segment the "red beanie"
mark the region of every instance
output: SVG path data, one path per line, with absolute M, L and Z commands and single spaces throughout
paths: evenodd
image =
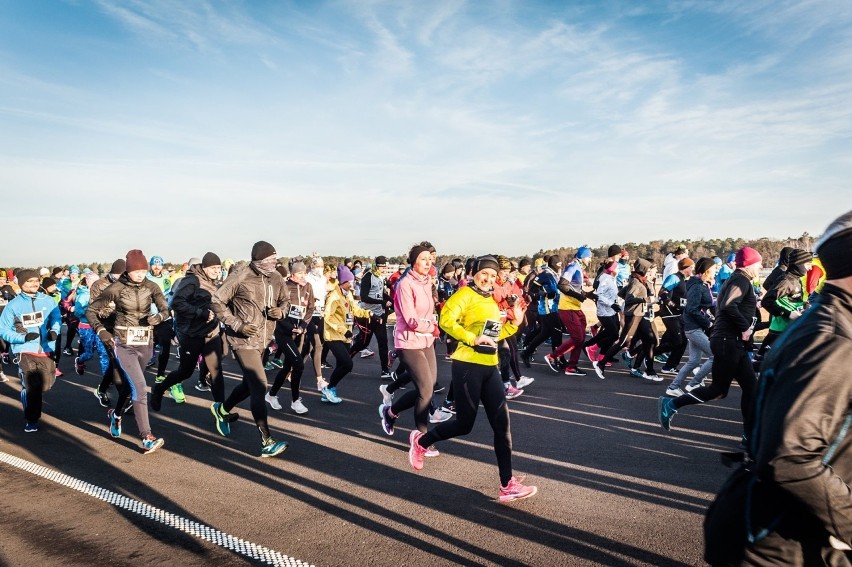
M 148 270 L 149 266 L 146 258 L 141 250 L 135 249 L 128 252 L 126 256 L 126 271 L 129 272 L 140 270 Z
M 749 247 L 745 247 L 736 252 L 735 259 L 735 264 L 738 269 L 758 263 L 762 261 L 762 256 L 754 249 Z

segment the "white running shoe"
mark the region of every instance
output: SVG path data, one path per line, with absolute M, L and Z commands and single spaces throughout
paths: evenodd
M 679 387 L 673 387 L 669 386 L 666 390 L 665 394 L 672 397 L 679 397 L 683 395 L 684 395 L 684 391 Z
M 597 376 L 601 379 L 605 379 L 604 373 L 602 368 L 600 366 L 598 361 L 593 361 L 592 364 L 594 370 Z
M 317 377 L 317 390 L 321 392 L 324 388 L 328 386 L 328 382 L 321 377 Z
M 704 384 L 703 382 L 695 385 L 687 385 L 685 389 L 687 393 L 688 392 L 692 392 L 692 391 L 701 387 L 705 385 Z
M 277 397 L 278 396 L 273 396 L 268 393 L 265 396 L 265 401 L 269 404 L 271 408 L 277 410 L 283 409 Z
M 533 383 L 535 379 L 530 377 L 522 376 L 516 381 L 516 387 L 519 389 L 523 389 Z
M 360 356 L 362 358 L 367 358 L 372 356 L 376 353 L 368 349 L 365 349 L 361 351 Z
M 383 384 L 379 387 L 379 389 L 383 399 L 383 405 L 392 405 L 393 399 L 394 394 L 389 392 L 388 393 L 387 385 Z
M 295 413 L 300 414 L 304 414 L 308 412 L 308 408 L 302 403 L 302 398 L 300 397 L 295 401 L 291 403 L 291 408 Z
M 440 423 L 449 420 L 454 415 L 442 408 L 438 408 L 435 412 L 431 414 L 429 419 L 430 423 Z
M 664 379 L 660 376 L 656 374 L 651 374 L 643 373 L 643 378 L 650 381 L 657 382 L 662 382 Z

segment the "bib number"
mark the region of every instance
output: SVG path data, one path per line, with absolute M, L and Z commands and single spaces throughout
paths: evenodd
M 44 315 L 42 311 L 21 314 L 21 324 L 25 327 L 39 327 L 43 325 L 44 321 Z
M 126 334 L 126 346 L 147 346 L 151 340 L 152 329 L 147 327 L 128 327 Z
M 490 320 L 486 320 L 483 328 L 482 335 L 486 336 L 495 340 L 497 340 L 500 334 L 502 327 L 502 323 L 499 321 L 492 320 L 488 319 Z
M 354 323 L 354 318 L 352 314 L 351 313 L 347 313 L 345 317 L 345 324 L 348 326 L 352 326 Z
M 288 318 L 300 320 L 304 318 L 306 310 L 304 306 L 298 305 L 291 305 L 288 312 Z

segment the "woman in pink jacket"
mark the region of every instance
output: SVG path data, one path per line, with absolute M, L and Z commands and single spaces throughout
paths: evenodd
M 414 407 L 416 429 L 426 433 L 430 406 L 437 379 L 437 370 L 434 343 L 440 332 L 435 314 L 435 307 L 429 273 L 433 262 L 429 249 L 417 244 L 409 252 L 408 261 L 411 266 L 410 272 L 398 282 L 394 296 L 396 319 L 394 334 L 394 344 L 401 360 L 407 366 L 417 390 L 409 390 L 391 405 L 382 404 L 379 409 L 384 431 L 392 436 L 394 423 L 402 411 Z

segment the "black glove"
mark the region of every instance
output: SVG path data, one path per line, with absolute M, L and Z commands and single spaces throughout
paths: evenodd
M 245 324 L 240 327 L 239 332 L 247 337 L 253 337 L 259 334 L 260 330 L 257 325 L 251 324 Z
M 611 308 L 617 313 L 621 311 L 621 306 L 617 303 L 613 303 L 615 304 L 612 304 Z
M 29 342 L 30 341 L 40 338 L 40 334 L 35 332 L 27 332 L 25 336 L 25 341 Z
M 47 337 L 49 341 L 54 341 L 57 339 L 58 335 L 56 331 L 51 330 L 47 333 Z
M 347 339 L 347 340 L 352 338 L 353 336 L 353 332 L 348 330 L 344 335 L 344 338 Z
M 280 320 L 283 316 L 283 312 L 281 308 L 277 307 L 272 307 L 267 309 L 267 318 L 274 320 Z
M 115 345 L 113 336 L 109 332 L 103 329 L 98 332 L 98 337 L 107 349 L 113 350 Z
M 506 298 L 506 302 L 511 308 L 515 305 L 518 300 L 518 296 L 514 294 L 512 294 Z

